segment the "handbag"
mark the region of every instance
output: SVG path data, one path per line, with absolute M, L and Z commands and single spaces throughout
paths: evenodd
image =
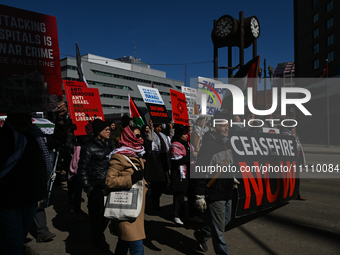
M 134 220 L 139 216 L 141 209 L 143 201 L 143 180 L 140 180 L 134 184 L 131 189 L 125 190 L 116 191 L 112 191 L 108 194 L 105 205 L 104 213 L 104 217 L 111 219 L 122 221 L 127 220 Z M 129 158 L 124 155 L 126 159 L 133 167 L 137 172 L 138 169 L 132 162 Z

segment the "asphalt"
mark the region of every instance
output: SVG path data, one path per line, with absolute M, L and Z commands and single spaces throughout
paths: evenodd
M 309 153 L 326 154 L 340 154 L 340 146 L 330 145 L 329 147 L 326 145 L 308 144 L 302 144 L 303 149 L 305 153 Z
M 56 237 L 52 241 L 43 243 L 36 243 L 34 236 L 30 233 L 26 239 L 26 255 L 49 255 L 70 254 L 75 255 L 110 254 L 114 254 L 114 249 L 117 242 L 117 236 L 111 235 L 108 228 L 105 231 L 106 240 L 111 246 L 109 252 L 103 253 L 95 249 L 92 244 L 90 234 L 89 218 L 87 212 L 87 198 L 85 192 L 83 194 L 84 201 L 81 206 L 85 221 L 77 221 L 72 206 L 68 202 L 66 180 L 54 184 L 50 205 L 46 208 L 47 224 L 51 232 L 56 233 Z M 161 200 L 162 213 L 152 211 L 147 201 L 147 206 L 145 214 L 145 226 L 147 238 L 144 242 L 145 254 L 214 254 L 212 247 L 211 239 L 208 243 L 210 250 L 204 253 L 200 250 L 199 246 L 195 239 L 193 234 L 194 230 L 203 226 L 185 221 L 185 226 L 179 226 L 172 222 L 172 195 L 162 195 Z M 303 144 L 305 153 L 337 156 L 340 152 L 340 146 L 334 146 Z M 207 215 L 202 215 L 203 220 Z

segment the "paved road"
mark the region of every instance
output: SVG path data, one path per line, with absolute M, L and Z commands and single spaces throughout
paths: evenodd
M 226 236 L 230 254 L 276 254 L 280 255 L 289 254 L 340 254 L 340 219 L 339 215 L 340 207 L 340 177 L 331 179 L 302 179 L 300 189 L 302 195 L 308 197 L 306 201 L 295 200 L 273 211 L 235 221 L 230 226 Z M 66 182 L 62 182 L 59 186 L 54 186 L 51 205 L 47 208 L 48 224 L 51 231 L 56 233 L 57 237 L 52 242 L 36 244 L 34 237 L 29 235 L 28 246 L 41 255 L 63 254 L 82 255 L 102 254 L 93 248 L 89 234 L 89 227 L 86 202 L 81 205 L 87 220 L 83 222 L 76 221 L 67 200 Z M 205 253 L 201 252 L 193 236 L 193 231 L 200 226 L 186 223 L 185 227 L 177 227 L 171 220 L 172 196 L 163 194 L 162 199 L 163 212 L 159 215 L 154 215 L 151 211 L 147 210 L 145 219 L 147 239 L 144 244 L 146 254 L 214 254 L 211 239 L 208 243 L 209 251 Z M 312 159 L 317 163 L 324 163 L 337 162 L 339 155 L 320 155 L 314 154 L 307 154 L 307 161 Z M 106 230 L 106 237 L 111 246 L 111 252 L 106 254 L 113 254 L 117 238 L 113 236 Z

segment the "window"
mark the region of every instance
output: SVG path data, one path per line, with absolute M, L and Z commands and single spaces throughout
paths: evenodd
M 333 8 L 333 1 L 331 1 L 327 4 L 326 9 L 326 11 L 327 13 L 331 11 Z
M 334 59 L 334 52 L 333 51 L 327 54 L 327 56 L 328 62 L 332 62 Z
M 329 46 L 334 43 L 334 38 L 333 34 L 327 37 L 327 46 Z
M 313 53 L 316 54 L 318 51 L 319 53 L 319 44 L 315 44 L 314 47 Z
M 318 28 L 314 30 L 313 33 L 313 38 L 315 38 L 319 36 L 319 29 Z
M 318 0 L 313 0 L 313 8 L 315 8 L 318 4 Z
M 313 23 L 315 23 L 319 20 L 319 16 L 317 12 L 313 17 Z
M 333 17 L 327 20 L 327 29 L 331 29 L 329 28 L 333 27 Z
M 319 59 L 318 59 L 314 61 L 314 69 L 320 68 L 319 67 Z

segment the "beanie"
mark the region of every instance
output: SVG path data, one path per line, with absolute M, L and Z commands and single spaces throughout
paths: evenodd
M 92 124 L 93 131 L 95 135 L 97 135 L 107 127 L 109 127 L 109 124 L 104 121 L 103 121 L 99 119 L 95 119 Z

